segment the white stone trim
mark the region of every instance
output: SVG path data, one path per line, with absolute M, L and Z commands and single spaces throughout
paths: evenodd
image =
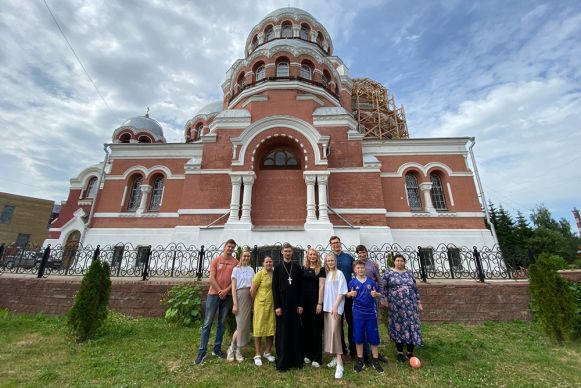
M 447 187 L 450 201 L 451 205 L 451 206 L 455 206 L 455 203 L 452 191 L 451 186 L 449 182 L 447 182 Z
M 268 96 L 264 95 L 256 95 L 249 97 L 242 105 L 243 109 L 244 108 L 249 104 L 253 102 L 265 102 L 269 100 Z
M 167 144 L 155 143 L 138 143 L 134 144 L 118 143 L 109 145 L 111 150 L 110 160 L 121 159 L 136 159 L 140 160 L 145 159 L 190 159 L 195 156 L 201 156 L 203 151 L 203 147 L 201 143 L 171 143 Z
M 132 174 L 136 172 L 141 172 L 144 176 L 144 182 L 148 179 L 152 173 L 158 172 L 162 171 L 166 179 L 171 180 L 181 180 L 185 179 L 185 175 L 177 174 L 174 175 L 169 168 L 163 165 L 156 165 L 150 168 L 147 168 L 141 165 L 133 166 L 129 168 L 121 175 L 109 175 L 105 177 L 105 180 L 126 180 Z
M 414 212 L 394 212 L 386 211 L 385 214 L 386 217 L 398 218 L 402 218 L 433 217 L 440 217 L 444 218 L 448 217 L 455 218 L 484 218 L 485 214 L 482 212 L 454 212 L 444 211 L 446 212 L 439 211 L 435 213 L 426 212 L 422 211 Z
M 70 189 L 79 189 L 83 191 L 91 178 L 95 176 L 98 180 L 101 173 L 102 168 L 104 163 L 101 163 L 88 167 L 83 170 L 74 178 L 70 179 Z
M 385 215 L 388 211 L 384 208 L 332 208 L 332 211 L 339 214 L 376 214 Z
M 467 152 L 466 145 L 471 138 L 443 138 L 421 139 L 401 139 L 379 140 L 366 140 L 362 142 L 362 152 L 372 154 L 376 156 L 420 155 L 442 155 L 459 154 L 465 156 L 469 153 Z
M 102 212 L 98 213 L 95 213 L 93 217 L 96 218 L 149 218 L 147 217 L 156 218 L 178 218 L 179 214 L 176 212 L 168 212 L 164 213 L 158 212 L 144 212 L 140 214 L 136 212 Z
M 356 167 L 352 168 L 329 168 L 326 170 L 333 174 L 338 173 L 380 173 L 380 169 L 376 167 L 368 168 L 370 167 Z
M 245 89 L 233 99 L 229 106 L 229 108 L 237 105 L 242 100 L 256 94 L 261 94 L 269 90 L 299 90 L 311 94 L 321 96 L 327 100 L 330 103 L 338 107 L 341 106 L 340 102 L 323 88 L 299 81 L 267 81 Z
M 231 170 L 229 169 L 202 169 L 198 170 L 194 170 L 186 171 L 186 175 L 217 175 L 230 174 Z
M 240 166 L 244 165 L 244 160 L 248 150 L 248 146 L 252 140 L 263 132 L 273 128 L 279 127 L 288 128 L 296 131 L 305 136 L 310 145 L 315 157 L 315 165 L 326 165 L 327 162 L 321 154 L 318 145 L 328 144 L 330 138 L 327 136 L 323 136 L 310 124 L 293 116 L 279 115 L 273 115 L 260 120 L 247 127 L 237 138 L 231 138 L 231 142 L 234 147 L 241 146 L 237 159 L 232 159 L 232 166 Z
M 312 100 L 314 101 L 321 106 L 324 106 L 324 102 L 313 94 L 300 94 L 302 95 L 297 95 L 296 98 L 297 101 L 303 101 Z
M 180 209 L 176 212 L 180 215 L 215 215 L 213 214 L 221 215 L 226 213 L 230 211 L 230 209 L 219 209 L 215 208 L 213 209 Z
M 428 171 L 433 168 L 436 168 L 444 170 L 448 176 L 453 176 L 472 177 L 474 173 L 470 172 L 455 172 L 447 165 L 443 163 L 439 162 L 430 162 L 425 165 L 415 162 L 406 162 L 400 166 L 396 172 L 384 172 L 380 173 L 380 177 L 385 178 L 396 178 L 403 177 L 404 173 L 407 169 L 414 168 L 418 170 L 425 176 L 427 176 Z

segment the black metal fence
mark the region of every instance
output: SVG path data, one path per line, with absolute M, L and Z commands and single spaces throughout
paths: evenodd
M 137 246 L 121 244 L 94 247 L 77 245 L 67 246 L 30 246 L 20 247 L 15 244 L 0 244 L 0 273 L 24 273 L 35 274 L 40 278 L 54 275 L 65 276 L 81 276 L 85 274 L 93 260 L 99 259 L 110 264 L 112 277 L 160 278 L 201 278 L 209 276 L 210 261 L 223 252 L 223 245 L 202 246 L 198 247 L 172 243 L 166 246 Z M 406 268 L 412 271 L 415 277 L 423 282 L 429 279 L 473 279 L 482 282 L 486 279 L 528 279 L 528 272 L 526 268 L 513 268 L 507 265 L 498 246 L 480 248 L 441 244 L 436 247 L 403 247 L 397 244 L 385 244 L 379 247 L 375 246 L 368 247 L 368 256 L 378 264 L 381 271 L 385 271 L 392 264 L 394 255 L 401 254 L 406 260 Z M 276 243 L 266 246 L 253 246 L 252 264 L 255 269 L 260 269 L 264 256 L 271 256 L 277 263 L 281 258 L 281 243 Z M 302 264 L 304 252 L 310 247 L 294 246 L 293 260 Z M 329 245 L 312 247 L 323 256 L 332 250 Z M 356 257 L 355 246 L 342 246 L 344 251 Z

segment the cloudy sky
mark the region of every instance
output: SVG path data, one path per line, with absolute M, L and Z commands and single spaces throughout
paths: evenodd
M 439 1 L 379 0 L 256 1 L 238 0 L 142 1 L 46 0 L 3 0 L 0 4 L 0 191 L 61 201 L 66 199 L 69 179 L 104 157 L 102 144 L 110 141 L 113 130 L 128 117 L 143 115 L 148 105 L 152 116 L 163 125 L 168 142 L 183 142 L 183 126 L 205 103 L 222 98 L 220 86 L 231 63 L 243 55 L 243 46 L 248 33 L 269 11 L 290 5 L 305 9 L 325 25 L 333 39 L 335 54 L 344 59 L 353 77 L 369 77 L 386 85 L 406 110 L 411 137 L 476 136 L 475 152 L 487 198 L 514 212 L 517 208 L 526 213 L 542 202 L 558 217 L 565 217 L 574 225 L 570 209 L 581 206 L 581 5 L 579 1 L 492 0 L 479 2 L 456 0 Z M 80 61 L 76 59 L 46 6 L 50 8 Z

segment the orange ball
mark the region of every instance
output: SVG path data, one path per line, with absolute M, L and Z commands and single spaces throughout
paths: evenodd
M 421 363 L 420 359 L 416 357 L 412 357 L 411 359 L 410 357 L 409 363 L 412 368 L 416 368 L 416 369 L 421 367 Z

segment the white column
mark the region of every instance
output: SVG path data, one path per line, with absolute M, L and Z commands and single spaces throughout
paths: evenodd
M 140 203 L 138 208 L 136 212 L 136 214 L 142 214 L 145 212 L 149 197 L 149 193 L 151 192 L 152 188 L 152 187 L 146 184 L 142 184 L 144 185 L 140 185 L 141 195 Z
M 319 221 L 324 222 L 330 222 L 329 220 L 328 211 L 327 192 L 328 174 L 323 175 L 317 175 L 317 179 L 319 199 L 319 203 L 318 207 L 319 211 Z
M 432 183 L 430 182 L 419 183 L 419 187 L 424 197 L 424 207 L 425 211 L 431 213 L 435 213 L 436 211 L 432 204 L 431 195 Z
M 230 214 L 228 222 L 238 222 L 239 220 L 238 215 L 240 207 L 240 193 L 242 178 L 240 175 L 231 175 L 232 189 L 230 209 Z
M 309 223 L 316 221 L 316 214 L 315 191 L 315 185 L 317 176 L 305 173 L 304 172 L 304 177 L 307 188 L 307 202 L 306 206 L 307 210 L 307 215 L 306 222 Z
M 250 223 L 251 221 L 250 215 L 251 211 L 251 203 L 252 189 L 253 183 L 255 179 L 255 174 L 252 172 L 251 174 L 242 176 L 242 180 L 244 185 L 243 190 L 243 194 L 242 213 L 240 219 L 241 222 Z

